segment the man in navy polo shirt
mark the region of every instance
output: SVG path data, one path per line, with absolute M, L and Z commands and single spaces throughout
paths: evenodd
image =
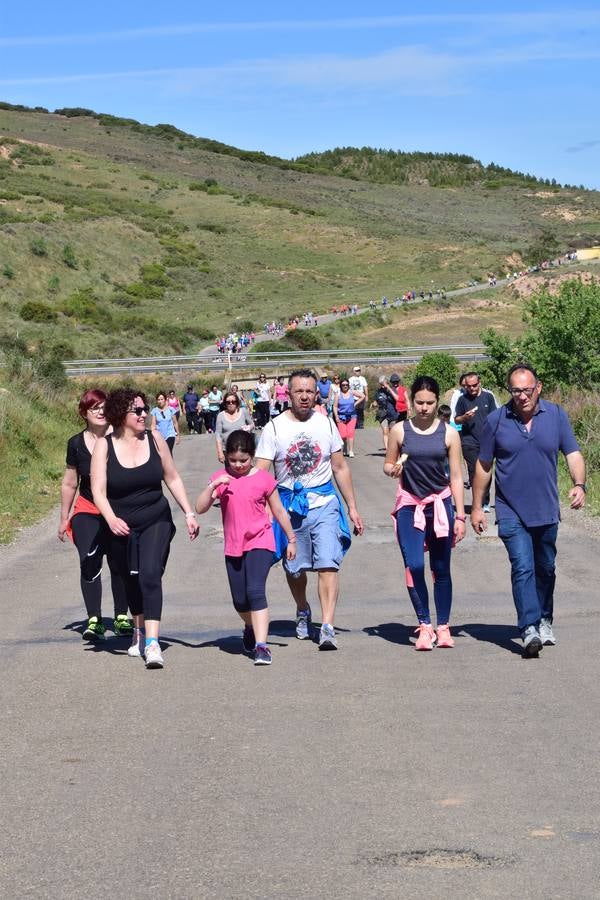
M 555 576 L 556 539 L 560 514 L 557 474 L 558 451 L 564 454 L 574 486 L 569 492 L 572 508 L 579 509 L 585 505 L 585 464 L 567 415 L 560 406 L 540 399 L 542 385 L 532 367 L 524 363 L 515 365 L 508 373 L 508 388 L 512 400 L 488 416 L 482 432 L 473 488 L 471 523 L 477 534 L 487 529 L 487 523 L 483 508 L 483 499 L 490 483 L 493 463 L 495 458 L 496 513 L 498 533 L 506 548 L 510 559 L 513 597 L 526 656 L 536 656 L 543 646 L 557 643 L 552 629 Z

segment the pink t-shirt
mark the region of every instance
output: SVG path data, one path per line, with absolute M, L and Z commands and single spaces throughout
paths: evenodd
M 225 544 L 225 556 L 240 556 L 246 551 L 253 549 L 275 550 L 275 544 L 271 524 L 266 511 L 267 499 L 277 487 L 277 482 L 271 473 L 263 470 L 256 470 L 254 474 L 237 477 L 230 476 L 229 484 L 221 484 L 216 487 L 216 493 L 221 505 Z M 211 476 L 212 481 L 224 474 L 228 474 L 225 469 L 220 469 Z

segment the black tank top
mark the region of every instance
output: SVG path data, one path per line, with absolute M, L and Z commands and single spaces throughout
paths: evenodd
M 447 469 L 447 449 L 445 443 L 446 424 L 441 420 L 433 433 L 425 435 L 416 432 L 408 420 L 404 425 L 404 439 L 401 452 L 409 454 L 402 471 L 402 484 L 405 489 L 419 498 L 425 497 L 432 493 L 441 493 L 449 484 L 449 477 Z
M 146 439 L 149 445 L 150 453 L 148 462 L 130 469 L 119 464 L 114 448 L 112 434 L 107 436 L 108 449 L 107 472 L 107 497 L 115 514 L 126 522 L 133 529 L 140 530 L 161 519 L 171 519 L 170 507 L 162 491 L 162 463 L 151 432 L 146 431 Z

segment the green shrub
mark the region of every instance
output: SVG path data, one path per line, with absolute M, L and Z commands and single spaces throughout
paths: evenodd
M 41 323 L 48 323 L 53 322 L 57 319 L 57 315 L 56 311 L 46 303 L 42 301 L 28 301 L 20 308 L 20 315 L 23 320 Z
M 34 238 L 30 243 L 30 249 L 32 253 L 36 256 L 41 257 L 47 257 L 47 246 L 45 240 L 42 238 Z
M 457 370 L 457 361 L 453 355 L 442 352 L 432 352 L 424 355 L 415 368 L 415 377 L 422 376 L 429 376 L 433 378 L 438 382 L 441 393 L 443 393 L 456 385 L 458 375 Z
M 15 272 L 11 265 L 7 263 L 3 268 L 3 274 L 8 280 L 12 280 L 15 276 Z
M 86 324 L 109 326 L 111 319 L 110 313 L 105 309 L 101 307 L 90 288 L 85 288 L 77 291 L 70 295 L 64 302 L 62 306 L 63 313 L 69 317 Z
M 78 265 L 73 248 L 70 244 L 66 244 L 63 249 L 62 259 L 65 265 L 69 268 L 73 269 L 77 269 Z

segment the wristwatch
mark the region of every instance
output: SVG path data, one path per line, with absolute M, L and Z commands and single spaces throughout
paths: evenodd
M 573 487 L 580 487 L 585 492 L 583 493 L 587 493 L 587 487 L 586 483 L 577 483 L 573 485 L 575 486 Z

